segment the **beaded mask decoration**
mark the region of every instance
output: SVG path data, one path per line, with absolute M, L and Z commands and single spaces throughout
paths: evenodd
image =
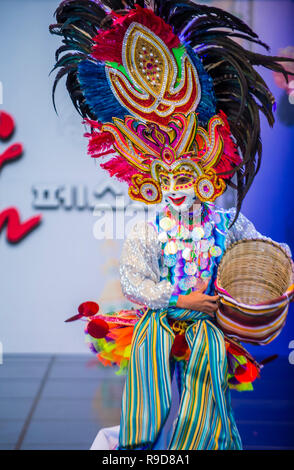
M 126 160 L 127 164 L 139 172 L 132 175 L 129 190 L 129 195 L 133 199 L 148 203 L 157 203 L 162 200 L 160 175 L 162 171 L 173 174 L 178 172 L 190 170 L 195 180 L 194 187 L 196 196 L 202 201 L 213 201 L 217 197 L 222 194 L 226 187 L 224 180 L 218 177 L 216 172 L 221 158 L 224 154 L 229 159 L 230 151 L 235 157 L 233 144 L 228 145 L 225 132 L 228 132 L 228 127 L 224 116 L 216 115 L 209 120 L 208 131 L 198 125 L 196 113 L 190 113 L 187 117 L 183 114 L 173 114 L 168 124 L 164 129 L 156 123 L 150 122 L 139 122 L 131 117 L 126 117 L 124 121 L 114 118 L 114 124 L 107 123 L 102 126 L 101 131 L 109 133 L 113 139 L 109 135 L 109 140 L 118 153 Z M 92 134 L 95 153 L 95 135 Z M 92 151 L 91 142 L 88 150 Z
M 130 198 L 150 204 L 158 203 L 162 200 L 163 173 L 172 178 L 179 173 L 188 171 L 193 180 L 195 194 L 202 202 L 213 201 L 230 185 L 238 190 L 237 213 L 260 165 L 261 149 L 259 113 L 264 112 L 271 126 L 274 120 L 272 112 L 274 98 L 253 66 L 261 65 L 286 74 L 281 63 L 290 59 L 265 56 L 248 51 L 234 40 L 234 36 L 266 46 L 248 26 L 236 17 L 220 9 L 187 1 L 139 0 L 137 5 L 131 0 L 64 0 L 56 10 L 57 24 L 50 26 L 50 32 L 63 37 L 63 44 L 57 51 L 55 69 L 59 69 L 53 87 L 53 98 L 57 83 L 63 75 L 67 77 L 67 89 L 76 108 L 90 127 L 88 152 L 109 174 L 128 184 Z M 236 186 L 230 181 L 235 173 L 237 177 Z

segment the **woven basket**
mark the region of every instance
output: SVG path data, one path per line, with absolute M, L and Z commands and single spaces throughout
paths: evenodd
M 290 301 L 294 294 L 294 286 L 292 282 L 292 268 L 290 259 L 279 245 L 271 241 L 260 239 L 242 240 L 231 245 L 224 255 L 219 266 L 215 288 L 220 297 L 219 308 L 216 315 L 218 324 L 225 334 L 245 342 L 256 344 L 266 344 L 272 341 L 280 332 L 284 326 Z

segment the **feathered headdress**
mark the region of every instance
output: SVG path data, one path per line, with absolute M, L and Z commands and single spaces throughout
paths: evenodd
M 57 50 L 54 70 L 58 69 L 53 88 L 53 101 L 56 86 L 61 77 L 66 76 L 66 85 L 74 106 L 92 128 L 88 134 L 90 155 L 96 158 L 108 157 L 101 166 L 113 176 L 128 183 L 130 197 L 149 203 L 158 203 L 161 198 L 159 171 L 175 171 L 182 166 L 196 174 L 195 192 L 202 201 L 213 200 L 223 192 L 228 184 L 238 190 L 237 216 L 244 198 L 260 166 L 262 147 L 260 136 L 260 110 L 266 116 L 270 126 L 274 123 L 273 111 L 274 99 L 266 84 L 253 67 L 259 65 L 283 73 L 287 80 L 287 73 L 280 63 L 289 59 L 254 53 L 245 49 L 233 39 L 240 38 L 257 43 L 269 49 L 244 22 L 223 10 L 186 1 L 128 1 L 68 0 L 61 3 L 56 12 L 57 24 L 50 25 L 50 32 L 63 37 L 63 45 Z M 231 177 L 237 174 L 237 185 L 232 184 Z

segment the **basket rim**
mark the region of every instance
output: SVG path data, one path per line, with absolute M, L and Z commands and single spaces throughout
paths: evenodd
M 218 266 L 217 275 L 215 282 L 215 286 L 218 290 L 222 290 L 223 293 L 218 292 L 220 296 L 227 297 L 231 300 L 234 299 L 220 284 L 219 273 L 224 262 L 225 255 L 231 251 L 235 246 L 243 244 L 250 242 L 255 242 L 267 244 L 271 245 L 277 248 L 282 252 L 286 259 L 289 263 L 290 269 L 292 269 L 292 261 L 290 257 L 280 245 L 280 244 L 271 240 L 260 238 L 254 238 L 250 239 L 245 239 L 239 240 L 231 244 L 225 251 Z M 286 291 L 281 295 L 270 301 L 271 302 L 281 302 L 288 298 L 290 299 L 293 294 L 294 285 L 292 281 L 288 286 Z M 258 306 L 262 307 L 263 306 L 269 305 L 269 301 L 265 301 L 267 302 L 262 302 L 254 305 L 254 307 Z M 242 303 L 242 305 L 248 307 L 253 306 L 252 304 L 248 304 Z
M 286 252 L 280 245 L 278 242 L 264 238 L 245 238 L 247 239 L 238 240 L 234 242 L 226 249 L 220 262 L 219 267 L 220 267 L 223 261 L 225 254 L 232 250 L 234 246 L 241 244 L 245 244 L 249 242 L 256 242 L 260 243 L 269 244 L 278 248 L 285 256 L 288 260 L 291 266 L 291 262 L 292 260 L 290 257 Z
M 219 277 L 219 271 L 221 267 L 224 262 L 225 255 L 231 251 L 235 246 L 248 243 L 249 242 L 255 242 L 267 244 L 271 245 L 279 249 L 284 255 L 287 260 L 288 260 L 290 267 L 292 267 L 292 260 L 288 254 L 286 252 L 280 245 L 280 244 L 271 240 L 257 238 L 253 238 L 251 239 L 245 239 L 239 240 L 231 244 L 225 251 L 222 257 L 218 267 L 217 280 Z

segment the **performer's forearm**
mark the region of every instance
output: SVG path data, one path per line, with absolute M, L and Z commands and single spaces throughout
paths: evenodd
M 177 302 L 176 307 L 184 309 L 188 309 L 192 310 L 199 311 L 206 313 L 212 316 L 217 309 L 217 302 L 219 298 L 219 295 L 214 296 L 210 296 L 203 293 L 207 287 L 207 282 L 201 290 L 196 291 L 191 293 L 187 295 L 179 295 Z

